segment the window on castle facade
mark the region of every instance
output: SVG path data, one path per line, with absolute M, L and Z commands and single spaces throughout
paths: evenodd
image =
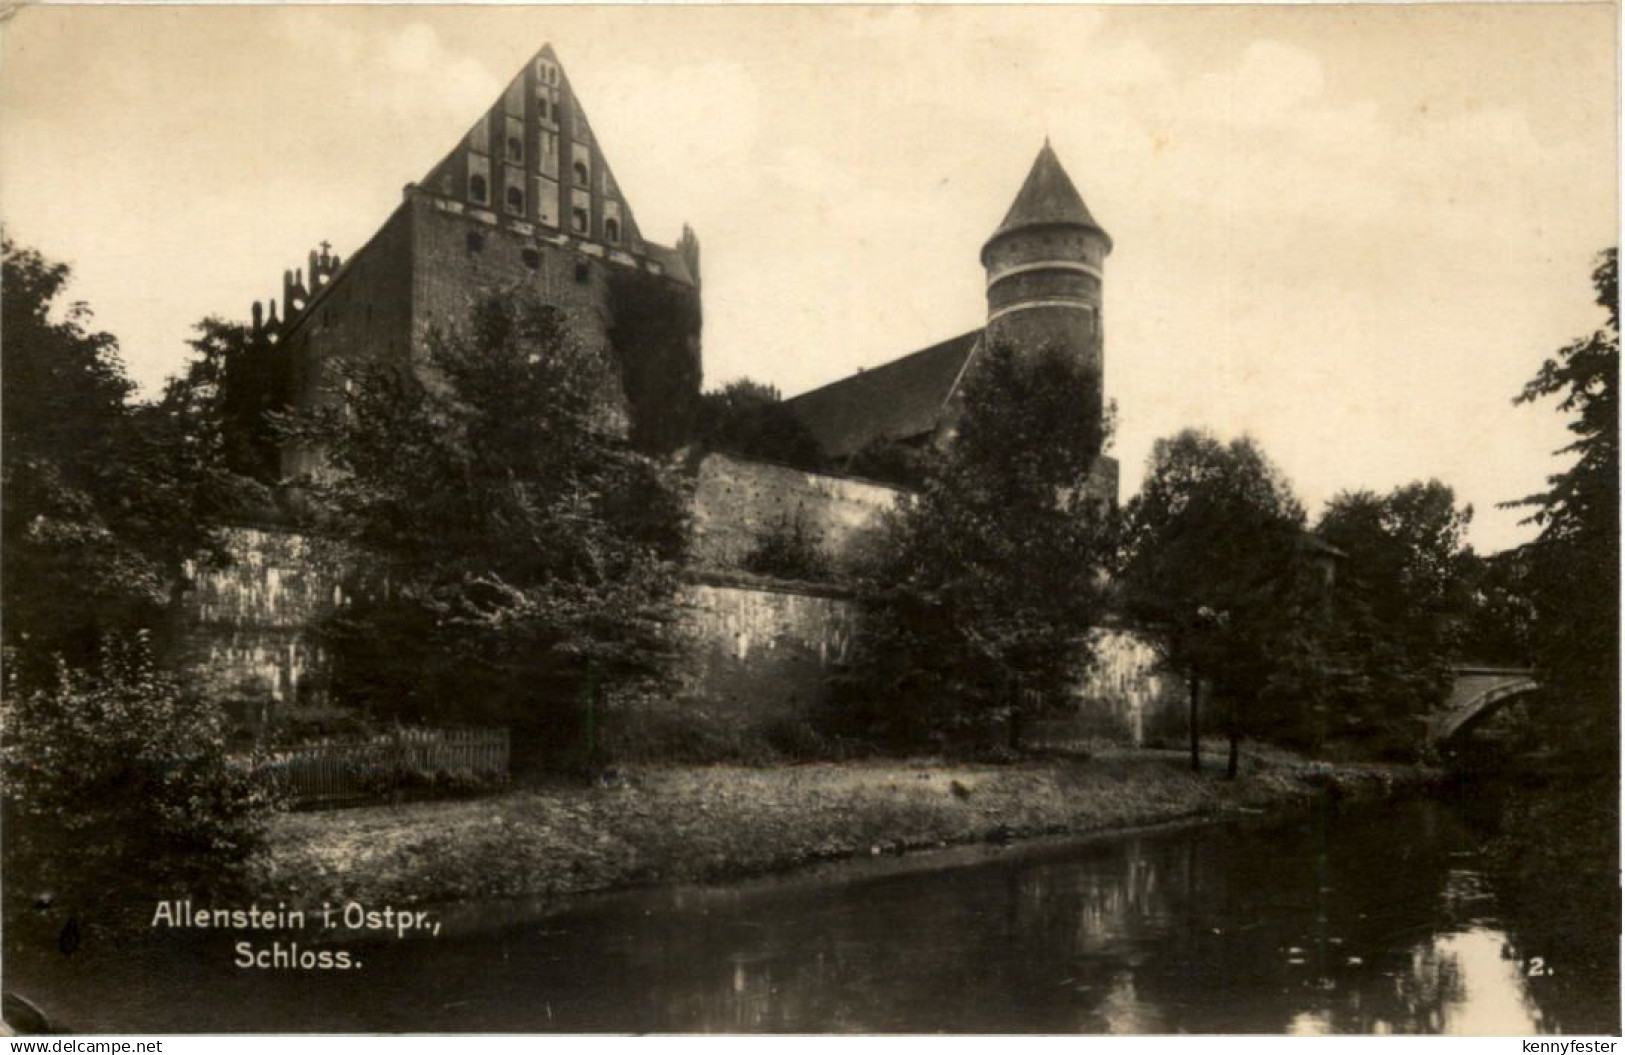
M 611 244 L 619 244 L 620 238 L 620 232 L 618 223 L 613 219 L 607 219 L 604 226 L 605 234 L 605 240 Z
M 575 185 L 585 187 L 590 186 L 590 150 L 584 143 L 572 143 L 572 172 Z
M 526 212 L 525 193 L 525 177 L 523 169 L 513 166 L 504 166 L 504 191 L 503 198 L 506 209 L 511 214 L 523 216 Z
M 506 118 L 506 137 L 505 141 L 506 157 L 508 161 L 516 163 L 524 163 L 524 129 L 523 122 L 516 118 Z
M 571 192 L 572 220 L 572 229 L 575 233 L 585 235 L 590 233 L 591 213 L 591 204 L 590 197 L 587 191 L 576 189 Z
M 468 158 L 468 196 L 471 201 L 480 204 L 488 204 L 490 199 L 489 184 L 489 162 L 485 157 L 471 154 Z

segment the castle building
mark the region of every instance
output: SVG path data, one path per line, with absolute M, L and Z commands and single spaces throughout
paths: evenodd
M 621 391 L 605 394 L 609 412 L 635 433 L 654 428 L 639 412 L 654 415 L 697 398 L 700 378 L 699 245 L 690 228 L 670 248 L 645 238 L 615 178 L 579 98 L 550 45 L 542 47 L 461 140 L 420 182 L 406 185 L 401 205 L 347 262 L 332 254 L 326 244 L 309 255 L 307 268 L 284 273 L 280 320 L 275 299 L 267 316 L 254 304 L 255 327 L 286 361 L 284 402 L 299 411 L 331 398 L 332 361 L 347 356 L 422 364 L 430 327 L 461 323 L 479 293 L 527 287 L 564 312 L 577 338 L 612 351 L 622 382 Z M 317 453 L 292 446 L 282 451 L 281 476 L 292 480 L 317 467 Z M 681 348 L 654 364 L 650 347 L 675 341 Z M 679 432 L 684 422 L 676 419 L 653 431 Z
M 565 71 L 549 45 L 532 57 L 458 144 L 404 193 L 402 202 L 360 249 L 343 261 L 325 245 L 284 276 L 280 307 L 253 305 L 253 351 L 266 368 L 245 371 L 268 395 L 252 405 L 309 409 L 342 397 L 335 363 L 352 357 L 425 368 L 433 330 L 459 326 L 478 297 L 525 289 L 562 312 L 577 339 L 602 349 L 615 368 L 604 411 L 644 450 L 673 452 L 691 442 L 701 380 L 700 245 L 687 226 L 673 247 L 645 238 Z M 1103 412 L 1102 267 L 1113 246 L 1046 141 L 1003 220 L 980 249 L 988 302 L 985 326 L 786 401 L 837 471 L 813 471 L 721 451 L 699 452 L 685 463 L 693 479 L 684 627 L 689 643 L 685 688 L 668 702 L 682 721 L 741 726 L 795 723 L 823 698 L 861 630 L 860 607 L 842 578 L 880 538 L 886 512 L 908 496 L 907 489 L 860 477 L 851 463 L 865 452 L 891 445 L 918 448 L 950 436 L 957 416 L 956 393 L 989 347 L 1062 348 L 1088 368 L 1077 412 L 1098 418 Z M 225 567 L 200 566 L 182 603 L 184 661 L 202 691 L 263 722 L 326 708 L 324 648 L 315 628 L 344 599 L 346 571 L 311 559 L 312 541 L 281 517 L 268 515 L 258 526 L 234 525 L 226 542 L 238 558 Z M 1106 729 L 1138 742 L 1165 697 L 1149 648 L 1130 634 L 1110 632 L 1103 640 L 1089 684 L 1079 688 Z M 751 556 L 777 529 L 792 523 L 823 552 L 835 581 L 801 583 L 753 573 Z M 290 485 L 321 468 L 320 452 L 287 445 L 278 453 L 280 479 Z M 1116 502 L 1117 463 L 1102 456 L 1094 468 L 1092 489 L 1105 501 Z
M 935 442 L 951 427 L 957 390 L 985 348 L 1002 342 L 1017 350 L 1060 347 L 1083 362 L 1092 383 L 1079 397 L 1079 413 L 1099 418 L 1103 412 L 1103 331 L 1101 322 L 1103 267 L 1113 242 L 1091 213 L 1046 139 L 1010 209 L 980 252 L 986 278 L 988 316 L 986 326 L 794 397 L 787 403 L 830 459 L 840 463 L 887 442 L 913 445 Z M 1117 462 L 1103 455 L 1091 473 L 1094 493 L 1116 503 L 1118 479 Z

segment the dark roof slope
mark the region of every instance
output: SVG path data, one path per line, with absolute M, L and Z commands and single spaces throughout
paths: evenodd
M 906 439 L 928 433 L 936 427 L 942 409 L 980 339 L 982 330 L 976 330 L 813 390 L 787 401 L 787 405 L 812 433 L 826 456 L 839 458 L 853 454 L 876 440 Z
M 1046 139 L 1025 181 L 1004 219 L 991 237 L 990 242 L 1013 230 L 1034 226 L 1057 225 L 1083 226 L 1105 233 L 1093 217 L 1050 145 Z

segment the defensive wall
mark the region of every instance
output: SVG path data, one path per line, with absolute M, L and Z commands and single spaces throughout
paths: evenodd
M 726 454 L 709 454 L 695 464 L 690 571 L 680 600 L 689 661 L 684 666 L 682 696 L 713 719 L 750 724 L 800 716 L 827 699 L 830 680 L 850 657 L 861 623 L 861 608 L 849 586 L 785 581 L 749 574 L 743 562 L 764 534 L 794 522 L 825 555 L 838 580 L 869 552 L 878 538 L 880 517 L 907 493 L 872 481 L 813 473 Z M 344 603 L 358 564 L 354 554 L 289 530 L 241 526 L 226 529 L 227 563 L 194 565 L 177 613 L 176 655 L 191 681 L 250 723 L 331 713 L 324 682 L 325 660 L 315 630 L 322 618 Z M 1178 735 L 1183 718 L 1181 687 L 1156 671 L 1156 658 L 1143 636 L 1123 627 L 1096 631 L 1096 662 L 1079 683 L 1077 715 L 1036 729 L 1052 739 L 1086 735 L 1130 744 Z

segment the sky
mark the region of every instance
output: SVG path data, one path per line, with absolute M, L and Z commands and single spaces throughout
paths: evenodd
M 1495 505 L 1539 489 L 1567 436 L 1554 406 L 1511 404 L 1545 356 L 1602 324 L 1588 280 L 1597 252 L 1618 241 L 1617 23 L 1612 4 L 1442 6 L 780 7 L 29 7 L 0 26 L 0 212 L 10 236 L 74 267 L 73 292 L 120 341 L 129 371 L 149 392 L 184 364 L 191 325 L 210 314 L 245 320 L 252 300 L 280 296 L 280 274 L 325 238 L 345 257 L 363 243 L 544 42 L 554 43 L 645 237 L 671 245 L 687 221 L 702 242 L 706 386 L 748 376 L 794 394 L 980 326 L 987 310 L 978 250 L 1006 211 L 1046 135 L 1116 247 L 1105 268 L 1106 388 L 1117 404 L 1123 499 L 1136 491 L 1154 440 L 1192 426 L 1255 437 L 1314 513 L 1334 494 L 1438 477 L 1476 510 L 1470 541 L 1487 553 L 1531 538 L 1521 514 Z

